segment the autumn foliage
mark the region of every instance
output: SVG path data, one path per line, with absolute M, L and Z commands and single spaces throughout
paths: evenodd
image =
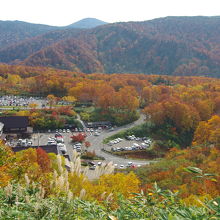
M 42 172 L 47 172 L 49 171 L 51 167 L 50 160 L 47 153 L 41 148 L 37 148 L 36 150 L 37 156 L 37 163 L 40 165 Z
M 63 158 L 54 154 L 48 154 L 41 148 L 34 149 L 30 148 L 16 153 L 13 153 L 10 148 L 1 143 L 0 148 L 1 152 L 0 157 L 0 187 L 5 187 L 11 182 L 23 186 L 29 187 L 37 185 L 44 188 L 44 196 L 66 196 L 70 194 L 75 197 L 79 197 L 91 200 L 103 201 L 108 197 L 112 200 L 112 205 L 115 205 L 118 199 L 118 195 L 122 195 L 126 198 L 134 197 L 130 192 L 139 192 L 140 188 L 139 189 L 140 182 L 134 173 L 124 174 L 114 174 L 113 165 L 109 164 L 103 165 L 96 171 L 94 171 L 94 181 L 90 181 L 84 173 L 84 168 L 81 173 L 81 162 L 76 152 L 75 151 L 73 157 L 75 158 L 72 166 L 69 172 L 66 169 L 65 162 L 65 158 Z
M 80 142 L 81 143 L 85 141 L 85 134 L 81 133 L 79 133 L 79 134 L 71 136 L 73 142 Z
M 153 182 L 157 182 L 163 189 L 170 189 L 174 191 L 178 191 L 182 198 L 186 199 L 188 203 L 193 194 L 199 197 L 205 196 L 208 198 L 214 198 L 219 195 L 220 191 L 220 181 L 219 177 L 220 173 L 219 160 L 219 156 L 220 152 L 218 147 L 205 147 L 193 147 L 182 150 L 178 150 L 174 148 L 170 150 L 165 159 L 159 162 L 147 167 L 141 169 L 137 171 L 138 176 L 141 178 L 144 189 L 152 188 Z M 186 169 L 188 167 L 196 167 L 202 170 L 204 175 L 195 174 L 187 172 Z

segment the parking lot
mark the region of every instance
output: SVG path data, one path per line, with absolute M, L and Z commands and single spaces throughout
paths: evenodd
M 18 139 L 12 138 L 9 142 L 8 140 L 7 144 L 12 147 L 21 146 L 26 147 L 33 146 L 37 146 L 52 145 L 56 147 L 56 145 L 60 148 L 64 147 L 65 144 L 66 153 L 63 154 L 67 154 L 71 157 L 72 157 L 73 149 L 76 149 L 78 153 L 82 152 L 86 149 L 84 145 L 79 143 L 73 144 L 71 137 L 71 136 L 81 134 L 85 134 L 88 138 L 91 137 L 94 139 L 104 131 L 99 130 L 89 129 L 84 132 L 82 129 L 71 130 L 69 129 L 57 129 L 52 131 L 48 130 L 48 132 L 40 133 L 33 133 L 29 139 Z
M 38 97 L 30 97 L 12 96 L 7 95 L 5 96 L 1 96 L 0 99 L 0 108 L 9 107 L 7 108 L 14 107 L 28 108 L 30 104 L 37 104 L 37 107 L 40 108 L 44 107 L 48 104 L 46 99 L 45 99 Z
M 106 145 L 105 146 L 105 150 L 113 152 L 128 151 L 142 150 L 145 149 L 150 148 L 151 144 L 152 144 L 152 140 L 146 137 L 140 138 L 133 135 L 126 138 L 127 139 L 117 138 L 111 141 Z
M 132 160 L 121 157 L 114 155 L 111 151 L 135 150 L 148 148 L 149 145 L 143 146 L 149 138 L 145 137 L 145 139 L 138 139 L 138 137 L 133 137 L 132 140 L 124 140 L 126 139 L 121 140 L 116 143 L 109 145 L 103 144 L 103 140 L 117 133 L 122 130 L 127 129 L 135 124 L 136 125 L 143 122 L 144 117 L 141 117 L 139 120 L 132 124 L 128 125 L 118 128 L 112 129 L 90 128 L 85 128 L 83 132 L 85 132 L 86 136 L 86 141 L 90 142 L 91 146 L 87 148 L 89 152 L 95 152 L 97 156 L 105 157 L 105 163 L 111 162 L 116 165 L 115 168 L 124 168 L 128 166 L 132 162 L 133 165 L 138 166 L 142 165 L 149 164 L 150 161 L 146 160 L 142 160 L 136 159 Z M 75 136 L 83 131 L 78 129 L 78 131 L 74 130 L 62 129 L 56 129 L 52 131 L 48 130 L 47 132 L 41 133 L 34 133 L 31 138 L 32 139 L 27 140 L 27 143 L 31 141 L 33 146 L 40 146 L 49 144 L 49 140 L 53 142 L 53 137 L 54 139 L 57 132 L 62 135 L 63 142 L 59 144 L 61 149 L 63 143 L 66 147 L 66 151 L 71 160 L 74 147 L 78 152 L 85 150 L 84 144 L 76 146 L 72 143 L 71 137 L 74 133 Z M 13 139 L 12 148 L 16 145 L 17 141 Z M 99 160 L 94 164 L 98 165 Z M 107 153 L 107 151 L 110 152 L 112 153 Z

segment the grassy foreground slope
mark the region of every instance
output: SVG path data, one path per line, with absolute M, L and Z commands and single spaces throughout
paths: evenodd
M 50 154 L 46 154 L 41 148 L 37 149 L 29 149 L 14 154 L 9 148 L 1 144 L 0 149 L 0 219 L 17 219 L 21 220 L 32 219 L 118 219 L 147 219 L 151 220 L 180 219 L 200 219 L 204 220 L 211 219 L 219 219 L 220 215 L 220 199 L 218 196 L 212 197 L 208 195 L 191 194 L 191 204 L 178 195 L 178 191 L 172 191 L 160 188 L 156 183 L 152 183 L 152 187 L 144 188 L 140 188 L 140 182 L 136 175 L 132 172 L 127 174 L 119 173 L 113 173 L 114 170 L 111 164 L 99 167 L 94 171 L 95 181 L 89 181 L 86 177 L 86 169 L 82 170 L 80 160 L 76 152 L 73 155 L 70 172 L 66 171 L 63 158 Z

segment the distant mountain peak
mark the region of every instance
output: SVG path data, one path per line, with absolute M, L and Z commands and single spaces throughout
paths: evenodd
M 83 19 L 78 21 L 74 23 L 67 26 L 67 27 L 71 28 L 75 28 L 86 29 L 92 28 L 102 25 L 106 24 L 108 23 L 101 20 L 94 18 L 85 18 Z

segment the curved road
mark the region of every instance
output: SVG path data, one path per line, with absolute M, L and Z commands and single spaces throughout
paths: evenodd
M 87 137 L 87 139 L 91 144 L 89 151 L 93 151 L 94 150 L 97 155 L 105 158 L 106 162 L 110 162 L 111 160 L 114 164 L 123 165 L 127 165 L 129 161 L 131 161 L 135 164 L 141 164 L 139 165 L 149 164 L 150 161 L 146 160 L 128 159 L 126 159 L 122 157 L 116 156 L 112 154 L 102 151 L 102 148 L 104 148 L 104 144 L 102 143 L 104 139 L 117 133 L 121 131 L 126 130 L 133 127 L 144 123 L 145 119 L 145 115 L 141 114 L 139 119 L 136 121 L 127 125 L 116 128 L 114 131 L 104 131 L 99 135 L 101 136 L 95 136 L 97 137 L 91 136 Z

